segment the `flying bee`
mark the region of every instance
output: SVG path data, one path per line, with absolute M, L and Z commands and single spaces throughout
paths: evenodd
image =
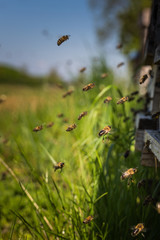
M 70 35 L 63 35 L 62 37 L 58 39 L 57 44 L 59 46 L 65 41 L 69 39 Z
M 145 73 L 139 80 L 139 84 L 141 84 L 145 82 L 148 77 L 147 73 L 146 75 Z
M 64 115 L 65 114 L 61 113 L 57 115 L 58 118 L 62 118 Z
M 130 150 L 127 150 L 124 154 L 124 158 L 126 159 L 129 155 L 130 154 Z
M 117 104 L 120 104 L 125 102 L 128 101 L 128 95 L 127 97 L 123 97 L 117 101 Z
M 133 101 L 135 98 L 132 96 L 128 96 L 128 102 Z
M 74 90 L 70 90 L 68 91 L 64 94 L 62 96 L 64 99 L 67 95 L 68 96 L 72 94 Z
M 137 169 L 135 168 L 131 168 L 122 173 L 121 178 L 120 176 L 121 180 L 127 179 L 128 177 L 128 186 L 131 180 L 131 182 L 133 182 L 132 175 L 134 175 L 137 171 Z
M 84 67 L 80 69 L 80 71 L 81 73 L 85 71 L 86 69 L 86 67 Z
M 83 223 L 86 224 L 90 223 L 94 218 L 93 216 L 89 216 L 85 219 L 84 219 Z
M 87 115 L 89 113 L 86 111 L 84 112 L 83 112 L 79 115 L 78 120 L 79 120 L 83 117 Z
M 104 101 L 104 103 L 109 103 L 112 99 L 112 97 L 108 96 Z
M 133 92 L 129 95 L 133 96 L 138 94 L 139 92 L 140 91 L 135 91 Z
M 73 124 L 69 126 L 68 127 L 66 130 L 67 131 L 71 131 L 77 127 L 76 124 Z
M 145 199 L 143 203 L 143 206 L 147 206 L 147 205 L 155 203 L 154 202 L 154 200 L 151 195 L 148 195 Z
M 145 186 L 146 185 L 146 181 L 147 180 L 143 179 L 139 181 L 137 185 L 138 188 L 140 189 L 140 188 Z
M 131 117 L 125 117 L 123 121 L 124 122 L 128 121 L 130 118 Z
M 65 123 L 68 123 L 68 118 L 63 118 L 63 122 Z
M 160 115 L 160 112 L 158 112 L 152 115 L 152 119 L 158 119 Z
M 40 126 L 36 126 L 33 130 L 35 132 L 37 132 L 43 129 L 43 126 L 41 124 Z
M 123 46 L 123 44 L 121 43 L 117 45 L 116 48 L 117 49 L 121 49 Z
M 124 62 L 122 62 L 118 64 L 117 67 L 118 68 L 124 65 Z
M 82 88 L 84 89 L 81 90 L 86 91 L 87 91 L 93 88 L 94 88 L 95 84 L 93 83 L 91 83 L 89 84 Z
M 160 202 L 157 202 L 156 205 L 156 209 L 159 215 L 160 213 Z
M 55 123 L 51 122 L 47 124 L 46 127 L 49 128 L 53 126 L 54 124 Z
M 108 75 L 107 73 L 102 73 L 101 76 L 102 79 L 106 78 Z
M 58 164 L 54 166 L 55 171 L 59 169 L 61 169 L 61 172 L 63 167 L 64 167 L 64 163 L 62 162 L 58 162 L 60 163 L 56 163 Z
M 145 231 L 145 228 L 143 223 L 141 223 L 137 224 L 133 229 L 133 233 L 132 231 L 131 235 L 133 237 L 137 236 L 140 232 Z
M 111 126 L 107 125 L 109 126 L 104 127 L 99 133 L 99 136 L 105 135 L 109 133 L 111 130 Z

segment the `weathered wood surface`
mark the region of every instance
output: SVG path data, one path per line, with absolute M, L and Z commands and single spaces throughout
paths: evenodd
M 160 167 L 160 162 L 158 162 L 156 157 L 154 155 L 151 150 L 149 151 L 145 146 L 142 151 L 141 160 L 141 165 L 149 167 L 153 167 L 157 168 L 155 167 Z
M 149 130 L 145 130 L 144 135 L 144 142 L 146 143 L 148 139 L 149 143 L 150 141 L 149 148 L 151 151 L 155 156 L 160 163 L 160 133 L 157 129 L 157 131 Z
M 137 128 L 135 136 L 135 150 L 138 151 L 142 151 L 144 144 L 144 130 L 138 130 Z

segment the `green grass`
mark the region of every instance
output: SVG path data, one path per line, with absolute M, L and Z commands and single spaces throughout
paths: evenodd
M 147 194 L 155 192 L 156 201 L 160 200 L 159 192 L 159 168 L 156 174 L 154 169 L 147 168 L 140 166 L 140 154 L 134 151 L 134 138 L 135 134 L 133 116 L 130 110 L 131 107 L 141 108 L 141 104 L 137 105 L 136 100 L 119 105 L 116 104 L 117 100 L 134 89 L 128 88 L 124 91 L 121 85 L 115 87 L 111 76 L 108 80 L 95 80 L 93 73 L 92 80 L 87 78 L 87 82 L 96 82 L 96 87 L 87 92 L 82 92 L 83 81 L 79 83 L 72 95 L 63 99 L 62 95 L 65 90 L 55 89 L 52 93 L 51 89 L 28 90 L 32 99 L 33 94 L 37 96 L 36 108 L 32 108 L 32 103 L 24 98 L 26 105 L 25 109 L 22 101 L 19 108 L 15 110 L 9 108 L 7 103 L 13 93 L 9 90 L 7 101 L 1 105 L 0 132 L 1 140 L 0 147 L 1 157 L 8 166 L 8 170 L 1 164 L 0 173 L 1 171 L 0 191 L 4 194 L 0 194 L 0 224 L 1 228 L 0 239 L 93 239 L 107 239 L 126 240 L 131 239 L 131 227 L 143 221 L 147 230 L 145 234 L 146 239 L 159 240 L 159 231 L 160 217 L 152 205 L 144 207 L 143 202 Z M 137 167 L 138 171 L 133 178 L 134 182 L 128 187 L 127 181 L 119 180 L 122 172 L 131 167 Z M 138 189 L 136 184 L 142 179 L 152 179 L 154 183 L 149 187 Z M 112 125 L 112 130 L 105 139 L 99 137 L 97 133 L 107 125 Z M 53 164 L 60 161 L 66 163 L 62 171 L 54 171 Z M 94 220 L 89 224 L 83 225 L 83 221 L 88 215 L 94 215 Z M 68 125 L 77 123 L 77 128 L 70 132 L 65 131 Z M 77 118 L 82 111 L 88 111 L 88 115 L 78 121 Z M 41 124 L 45 127 L 39 132 L 32 132 L 33 128 Z M 113 100 L 108 105 L 103 103 L 106 96 L 112 96 Z M 68 119 L 68 123 L 64 123 L 62 118 L 56 116 L 62 112 Z M 47 123 L 53 121 L 55 125 L 51 128 L 45 128 Z M 131 152 L 126 160 L 123 155 L 128 148 Z M 122 122 L 125 116 L 131 117 L 127 122 Z M 99 73 L 106 70 L 103 65 L 103 69 L 98 69 Z M 139 234 L 136 239 L 144 239 Z

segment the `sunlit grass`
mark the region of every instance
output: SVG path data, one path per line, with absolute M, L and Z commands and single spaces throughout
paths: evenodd
M 132 106 L 138 108 L 136 101 L 125 103 L 121 105 L 116 104 L 118 99 L 127 95 L 129 90 L 124 90 L 122 86 L 115 86 L 110 78 L 109 83 L 98 84 L 92 75 L 92 82 L 96 82 L 95 88 L 86 92 L 82 91 L 83 84 L 79 83 L 73 94 L 65 98 L 61 98 L 65 90 L 44 88 L 36 89 L 24 89 L 13 94 L 12 88 L 7 93 L 7 100 L 1 107 L 2 116 L 0 120 L 1 130 L 1 157 L 18 179 L 17 181 L 2 164 L 0 188 L 3 193 L 0 197 L 1 209 L 1 239 L 95 239 L 131 239 L 131 227 L 143 221 L 147 228 L 147 239 L 159 239 L 157 228 L 159 221 L 159 217 L 153 206 L 144 207 L 143 202 L 146 195 L 153 192 L 159 180 L 159 169 L 156 175 L 153 169 L 146 169 L 140 166 L 140 154 L 134 151 L 134 131 L 133 115 L 130 110 Z M 131 167 L 137 167 L 138 171 L 133 178 L 134 182 L 128 187 L 127 180 L 122 182 L 120 178 L 122 172 Z M 138 189 L 136 184 L 143 178 L 153 178 L 152 188 Z M 97 133 L 107 125 L 112 126 L 112 130 L 104 139 L 99 137 Z M 54 171 L 53 164 L 64 161 L 65 165 L 62 170 Z M 83 220 L 90 215 L 94 216 L 94 220 L 88 224 L 84 225 Z M 66 132 L 67 126 L 74 123 L 78 126 L 72 132 Z M 78 121 L 78 116 L 83 111 L 88 111 L 88 115 Z M 103 103 L 106 96 L 112 96 L 113 100 L 108 104 Z M 38 132 L 33 132 L 33 128 L 39 125 L 43 125 L 43 129 Z M 68 119 L 68 123 L 64 123 L 63 118 L 57 118 L 58 113 L 63 113 L 64 117 Z M 126 160 L 123 155 L 129 148 L 131 152 Z M 50 128 L 46 128 L 46 124 L 53 121 L 54 125 Z M 131 117 L 127 122 L 123 121 L 126 116 Z M 36 100 L 33 108 L 32 103 L 33 96 Z M 7 103 L 13 104 L 11 109 Z M 140 234 L 137 239 L 142 239 Z M 14 105 L 13 96 L 16 102 Z M 157 201 L 159 196 L 157 193 Z

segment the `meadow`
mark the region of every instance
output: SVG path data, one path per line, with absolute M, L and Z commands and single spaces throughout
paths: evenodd
M 34 88 L 24 86 L 0 85 L 0 95 L 4 93 L 7 97 L 6 101 L 0 104 L 0 192 L 0 239 L 49 239 L 75 239 L 94 240 L 98 239 L 117 240 L 134 239 L 131 235 L 131 228 L 139 223 L 144 223 L 146 230 L 144 234 L 145 239 L 160 240 L 159 232 L 160 216 L 155 209 L 154 204 L 143 205 L 145 197 L 150 194 L 159 202 L 160 195 L 159 169 L 147 168 L 140 165 L 140 153 L 135 151 L 134 146 L 135 133 L 133 108 L 137 109 L 142 108 L 144 102 L 136 103 L 138 96 L 132 101 L 117 105 L 117 100 L 137 90 L 138 86 L 113 81 L 113 76 L 110 72 L 108 77 L 101 79 L 100 74 L 109 70 L 104 65 L 98 68 L 94 67 L 89 77 L 79 77 L 78 81 L 67 88 L 60 88 L 46 85 Z M 123 172 L 129 168 L 138 168 L 133 177 L 133 181 L 129 184 L 126 178 L 123 182 L 120 178 Z M 107 125 L 111 125 L 111 131 L 105 136 L 99 137 L 98 133 Z M 89 82 L 95 83 L 95 88 L 83 93 L 82 88 Z M 59 161 L 64 163 L 63 169 L 55 171 L 54 167 Z M 67 127 L 74 122 L 77 126 L 73 131 L 67 132 Z M 72 94 L 64 98 L 62 96 L 69 88 L 74 90 Z M 87 225 L 82 222 L 89 216 L 93 216 L 93 220 Z M 85 110 L 89 113 L 78 121 L 78 115 Z M 137 187 L 138 182 L 144 178 L 146 182 L 145 186 Z M 104 104 L 104 99 L 108 96 L 112 96 L 112 101 Z M 43 129 L 37 132 L 33 131 L 34 127 L 43 125 Z M 126 159 L 124 155 L 127 150 L 131 150 L 129 155 Z M 47 125 L 53 121 L 54 125 L 48 129 Z M 140 233 L 135 239 L 144 239 Z

